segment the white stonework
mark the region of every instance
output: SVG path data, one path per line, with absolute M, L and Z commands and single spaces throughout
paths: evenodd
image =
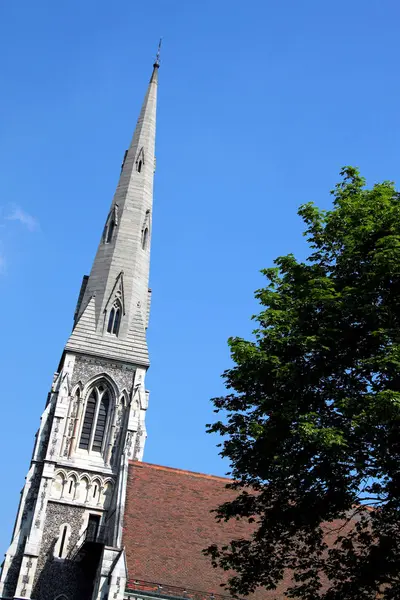
M 145 388 L 145 376 L 149 364 L 146 335 L 150 306 L 149 274 L 153 189 L 158 64 L 156 62 L 133 138 L 125 157 L 118 185 L 105 225 L 90 276 L 84 278 L 75 315 L 74 328 L 65 348 L 42 415 L 29 470 L 22 493 L 11 544 L 6 553 L 0 580 L 0 598 L 20 598 L 37 600 L 124 599 L 127 574 L 125 554 L 122 544 L 122 529 L 129 459 L 142 460 L 146 436 L 145 417 L 149 395 Z

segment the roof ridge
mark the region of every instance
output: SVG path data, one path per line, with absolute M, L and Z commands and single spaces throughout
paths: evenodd
M 133 460 L 129 460 L 129 464 L 138 468 L 151 468 L 156 470 L 160 470 L 174 472 L 181 474 L 191 475 L 192 476 L 207 479 L 226 481 L 233 481 L 231 478 L 191 471 L 174 467 L 170 467 L 156 464 Z

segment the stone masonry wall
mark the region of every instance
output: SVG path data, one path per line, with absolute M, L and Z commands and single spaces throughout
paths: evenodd
M 112 363 L 108 361 L 96 359 L 97 358 L 81 357 L 77 356 L 76 359 L 72 376 L 71 386 L 73 386 L 80 381 L 84 384 L 90 379 L 95 376 L 106 372 L 116 383 L 120 391 L 126 389 L 129 393 L 132 389 L 134 374 L 135 376 L 135 368 Z
M 79 563 L 65 559 L 58 559 L 53 556 L 54 547 L 58 539 L 60 524 L 69 523 L 71 527 L 71 535 L 68 542 L 67 553 L 73 548 L 77 542 L 82 529 L 85 508 L 50 502 L 48 504 L 41 549 L 38 561 L 37 577 L 33 587 L 32 599 L 41 600 L 53 600 L 60 594 L 65 594 L 69 600 L 81 600 L 86 597 L 85 592 L 89 582 L 85 582 L 85 575 Z

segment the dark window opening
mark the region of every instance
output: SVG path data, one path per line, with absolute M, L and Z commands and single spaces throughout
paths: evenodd
M 97 452 L 102 452 L 104 439 L 106 431 L 107 421 L 110 403 L 110 397 L 109 392 L 104 386 L 100 385 L 99 387 L 93 389 L 87 401 L 86 409 L 83 422 L 79 446 L 80 449 Z M 72 481 L 69 489 L 71 494 L 72 489 L 73 481 Z
M 110 312 L 108 324 L 107 328 L 107 332 L 110 333 L 111 333 L 113 329 L 113 325 L 115 314 L 115 310 L 113 307 Z
M 112 240 L 113 235 L 115 226 L 115 222 L 113 218 L 109 223 L 108 227 L 106 239 L 106 243 L 110 243 Z
M 71 480 L 69 488 L 69 494 L 71 494 L 73 486 L 73 481 Z
M 96 409 L 96 397 L 95 390 L 93 390 L 88 400 L 84 419 L 79 447 L 79 448 L 88 450 L 90 441 Z
M 141 159 L 138 163 L 137 168 L 137 170 L 140 174 L 142 167 L 142 161 Z
M 94 487 L 93 496 L 95 499 L 97 492 L 97 483 Z
M 92 449 L 95 451 L 101 452 L 102 446 L 106 425 L 108 411 L 109 401 L 109 396 L 107 392 L 105 392 L 102 397 L 100 401 L 98 416 L 93 441 L 93 445 Z
M 64 549 L 67 532 L 67 525 L 65 525 L 63 529 L 60 545 L 59 552 L 59 557 L 62 558 Z
M 118 300 L 114 305 L 110 312 L 107 327 L 107 332 L 114 335 L 118 336 L 120 323 L 121 319 L 121 308 Z
M 147 227 L 146 227 L 143 233 L 142 244 L 142 248 L 145 249 L 146 249 L 147 246 L 148 236 L 149 231 Z
M 100 516 L 98 515 L 89 515 L 88 525 L 86 538 L 91 541 L 96 541 L 100 523 Z

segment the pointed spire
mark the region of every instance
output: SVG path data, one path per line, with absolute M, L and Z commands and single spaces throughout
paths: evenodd
M 148 286 L 149 274 L 155 152 L 157 86 L 161 41 L 160 40 L 152 74 L 130 145 L 125 155 L 116 191 L 105 224 L 102 236 L 87 284 L 81 295 L 81 300 L 77 309 L 75 329 L 67 345 L 73 342 L 73 346 L 76 351 L 82 338 L 82 351 L 88 352 L 83 339 L 85 326 L 90 327 L 90 345 L 93 354 L 111 355 L 114 359 L 120 354 L 123 359 L 138 362 L 145 353 L 147 360 L 147 346 L 139 352 L 132 346 L 131 337 L 132 328 L 137 326 L 138 322 L 142 323 L 144 328 L 147 321 L 149 302 L 149 293 Z M 108 329 L 109 313 L 113 306 L 115 311 L 120 307 L 122 312 L 118 335 L 111 335 Z M 121 278 L 123 272 L 123 287 L 115 285 Z M 90 302 L 92 308 L 90 314 L 85 310 Z M 146 346 L 145 333 L 143 329 L 142 341 Z

